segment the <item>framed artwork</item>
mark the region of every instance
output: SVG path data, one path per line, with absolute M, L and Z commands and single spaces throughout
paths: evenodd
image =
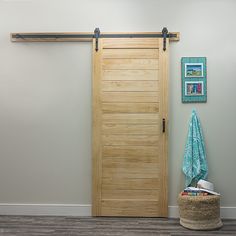
M 203 77 L 203 63 L 185 63 L 185 77 Z
M 185 96 L 200 96 L 204 95 L 204 86 L 203 81 L 198 81 L 200 82 L 196 81 L 192 82 L 190 81 L 186 81 L 185 84 Z
M 182 57 L 181 62 L 181 69 L 182 91 L 182 103 L 201 102 L 206 102 L 207 100 L 207 83 L 206 62 L 206 57 Z

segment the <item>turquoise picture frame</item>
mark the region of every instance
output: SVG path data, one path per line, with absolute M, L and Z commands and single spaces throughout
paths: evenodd
M 182 94 L 182 102 L 185 103 L 202 103 L 207 102 L 207 63 L 206 57 L 182 57 L 181 60 L 181 72 Z

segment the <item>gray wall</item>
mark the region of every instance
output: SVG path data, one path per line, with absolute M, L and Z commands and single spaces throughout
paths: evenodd
M 171 31 L 178 31 L 182 34 L 180 42 L 171 44 L 170 67 L 170 90 L 169 109 L 170 113 L 169 164 L 169 205 L 176 205 L 176 197 L 184 185 L 184 177 L 181 171 L 184 147 L 187 131 L 187 125 L 192 107 L 196 108 L 202 123 L 206 144 L 209 167 L 209 180 L 215 184 L 215 189 L 222 193 L 222 205 L 236 207 L 235 172 L 236 160 L 235 145 L 236 95 L 236 56 L 235 37 L 236 15 L 235 17 L 236 0 L 180 0 L 176 1 L 166 0 L 98 0 L 50 0 L 0 0 L 0 203 L 66 203 L 87 204 L 91 203 L 91 55 L 92 51 L 90 43 L 10 43 L 9 32 L 72 31 L 90 31 L 99 26 L 102 31 L 160 31 L 164 25 Z M 208 67 L 208 102 L 204 104 L 181 104 L 180 60 L 182 56 L 206 56 Z

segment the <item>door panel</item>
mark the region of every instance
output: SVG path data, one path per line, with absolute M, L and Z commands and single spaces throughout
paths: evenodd
M 111 81 L 115 80 L 116 81 L 124 81 L 122 80 L 128 81 L 132 80 L 139 81 L 139 80 L 144 81 L 150 80 L 153 81 L 158 80 L 158 70 L 137 70 L 133 69 L 131 70 L 128 69 L 124 70 L 103 70 L 103 80 L 106 81 L 106 80 Z
M 158 200 L 146 200 L 148 199 L 143 200 L 139 200 L 129 199 L 123 200 L 116 199 L 118 200 L 110 200 L 102 201 L 101 206 L 101 215 L 104 216 L 133 216 L 133 217 L 137 216 L 150 217 L 154 217 L 158 216 L 157 213 L 157 209 L 159 209 L 159 204 L 160 204 Z
M 168 119 L 167 114 L 168 42 L 166 52 L 162 48 L 162 39 L 152 38 L 105 38 L 99 40 L 99 48 L 96 52 L 94 41 L 93 70 L 93 216 L 133 216 L 160 217 L 167 216 L 167 134 L 162 132 L 162 118 Z
M 102 118 L 105 124 L 110 124 L 108 123 L 115 124 L 113 123 L 118 124 L 159 124 L 159 115 L 154 113 L 138 113 L 134 114 L 130 113 L 120 113 L 116 114 L 112 113 L 104 113 L 102 116 Z
M 120 59 L 103 59 L 103 70 L 120 69 L 130 69 L 128 70 L 137 69 L 145 69 L 154 70 L 158 69 L 158 59 L 137 59 L 124 58 Z
M 130 92 L 139 92 L 137 91 L 143 92 L 152 91 L 156 92 L 158 89 L 158 82 L 157 80 L 151 81 L 135 81 L 135 83 L 132 81 L 120 81 L 116 80 L 118 81 L 103 81 L 102 84 L 102 91 L 107 92 L 121 92 L 125 91 Z
M 150 58 L 157 59 L 158 57 L 158 49 L 145 49 L 147 50 L 139 49 L 126 49 L 120 48 L 122 49 L 108 49 L 104 50 L 103 54 L 103 58 L 139 58 L 143 59 Z
M 160 39 L 146 38 L 106 38 L 102 39 L 103 43 L 102 47 L 105 49 L 131 49 L 129 48 L 136 49 L 158 49 Z
M 148 102 L 150 103 L 159 101 L 159 93 L 158 91 L 152 92 L 133 92 L 135 91 L 130 92 L 126 91 L 127 92 L 115 92 L 117 93 L 111 92 L 102 92 L 101 97 L 102 102 L 141 102 L 143 103 Z

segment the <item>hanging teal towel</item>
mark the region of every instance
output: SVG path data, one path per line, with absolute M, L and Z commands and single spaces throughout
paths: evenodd
M 182 169 L 186 177 L 186 187 L 191 185 L 191 183 L 196 182 L 201 179 L 206 179 L 208 172 L 208 168 L 206 158 L 206 154 L 204 141 L 201 128 L 199 119 L 198 118 L 195 110 L 193 110 L 191 116 L 191 120 L 190 118 L 187 140 L 184 155 L 183 167 Z

